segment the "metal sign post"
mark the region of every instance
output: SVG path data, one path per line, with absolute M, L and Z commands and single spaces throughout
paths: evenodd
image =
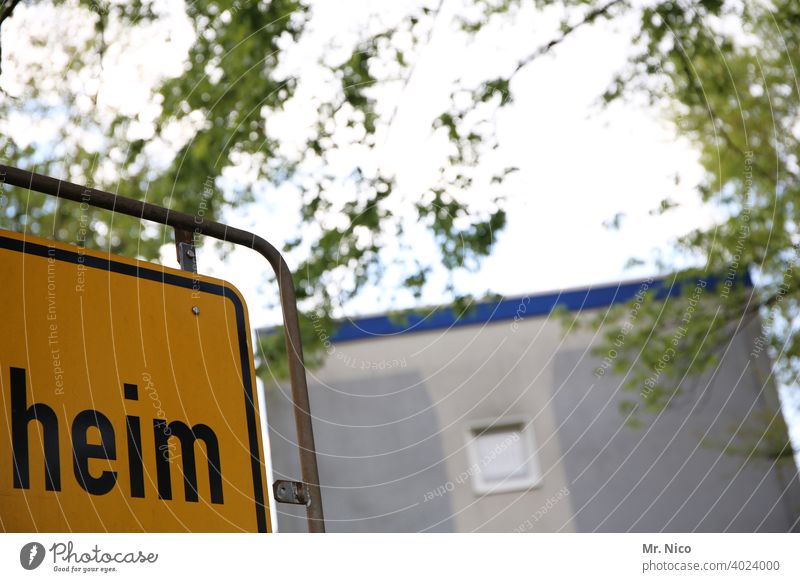
M 183 248 L 186 255 L 179 255 L 184 270 L 193 270 L 194 249 L 186 234 L 203 235 L 250 248 L 260 253 L 270 264 L 277 277 L 284 321 L 284 329 L 298 441 L 302 483 L 282 482 L 275 483 L 276 499 L 282 502 L 303 503 L 307 508 L 308 531 L 324 533 L 325 529 L 312 424 L 295 294 L 290 270 L 279 251 L 263 238 L 246 231 L 155 205 L 0 164 L 0 182 L 53 196 L 170 226 L 176 229 L 176 239 L 180 238 L 179 249 Z

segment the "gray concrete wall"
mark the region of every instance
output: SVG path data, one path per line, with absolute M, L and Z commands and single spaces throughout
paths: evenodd
M 755 326 L 736 336 L 717 376 L 692 380 L 693 391 L 639 432 L 621 425 L 619 380 L 607 376 L 599 382 L 592 372 L 599 362 L 589 354 L 599 335 L 589 330 L 564 335 L 557 320 L 540 316 L 517 322 L 503 322 L 347 342 L 334 346 L 322 369 L 312 372 L 311 397 L 329 531 L 787 531 L 800 514 L 800 496 L 794 463 L 741 458 L 721 453 L 710 441 L 726 441 L 732 429 L 757 409 L 773 415 L 778 409 L 773 385 L 764 382 L 764 361 L 745 364 Z M 543 478 L 536 488 L 482 495 L 474 490 L 467 451 L 468 426 L 477 419 L 526 418 L 534 434 Z M 291 407 L 280 386 L 267 390 L 275 478 L 298 478 Z M 282 531 L 305 531 L 302 508 L 279 505 L 279 526 Z
M 424 492 L 434 489 L 447 480 L 443 460 L 445 456 L 439 436 L 438 422 L 427 391 L 416 373 L 401 372 L 383 375 L 379 383 L 359 377 L 343 382 L 312 382 L 310 388 L 320 475 L 324 488 L 324 504 L 328 532 L 413 532 L 425 529 L 432 531 L 453 531 L 451 505 L 447 497 L 436 497 L 423 504 Z M 285 392 L 274 386 L 268 393 L 269 415 L 276 419 L 269 428 L 273 454 L 273 470 L 276 479 L 299 479 L 300 475 L 291 403 Z M 306 531 L 304 508 L 281 504 L 277 506 L 280 531 Z
M 779 414 L 774 389 L 759 376 L 758 367 L 747 357 L 757 326 L 751 325 L 733 338 L 718 368 L 699 378 L 686 378 L 676 399 L 663 412 L 642 416 L 644 426 L 634 429 L 625 425 L 619 406 L 622 400 L 640 396 L 622 388 L 619 376 L 594 376 L 600 361 L 586 356 L 583 350 L 566 350 L 556 355 L 555 382 L 570 387 L 556 392 L 553 404 L 561 426 L 559 433 L 564 450 L 563 463 L 571 485 L 575 528 L 580 531 L 701 532 L 791 531 L 800 512 L 800 496 L 794 462 L 790 457 L 780 461 L 757 454 L 731 454 L 731 444 L 738 449 L 751 448 L 759 439 L 735 437 L 736 433 L 757 434 L 763 427 L 762 420 Z

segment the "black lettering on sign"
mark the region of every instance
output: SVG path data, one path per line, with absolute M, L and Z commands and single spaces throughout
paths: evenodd
M 156 446 L 156 462 L 159 499 L 172 500 L 172 495 L 169 459 L 159 452 L 168 450 L 168 441 L 170 436 L 179 438 L 181 446 L 181 457 L 183 461 L 184 488 L 186 501 L 198 502 L 195 455 L 194 446 L 196 440 L 203 440 L 206 446 L 209 469 L 209 477 L 212 503 L 223 504 L 222 482 L 219 447 L 216 435 L 207 425 L 201 424 L 194 425 L 191 429 L 181 421 L 171 421 L 168 426 L 164 420 L 154 419 L 153 423 Z
M 28 406 L 25 369 L 11 367 L 10 374 L 11 426 L 14 489 L 30 489 L 29 426 L 32 421 L 42 423 L 45 487 L 49 491 L 61 491 L 60 459 L 58 418 L 52 408 L 42 403 L 35 403 Z M 196 454 L 195 445 L 198 440 L 204 443 L 207 456 L 211 503 L 224 504 L 219 443 L 215 432 L 205 424 L 188 425 L 178 420 L 170 422 L 160 419 L 153 419 L 157 484 L 159 499 L 172 500 L 169 446 L 169 438 L 176 437 L 180 443 L 184 485 L 184 497 L 187 502 L 198 502 Z M 107 416 L 93 408 L 78 413 L 72 421 L 71 432 L 74 474 L 79 485 L 91 495 L 104 495 L 111 491 L 118 481 L 118 471 L 103 470 L 98 477 L 91 474 L 89 463 L 92 459 L 117 461 L 116 435 L 113 424 Z M 139 416 L 125 415 L 127 455 L 130 479 L 130 496 L 136 498 L 145 498 L 141 428 Z M 123 391 L 125 400 L 138 401 L 138 386 L 124 383 Z M 90 443 L 89 431 L 95 427 L 99 435 L 99 443 Z
M 39 403 L 27 407 L 26 380 L 26 373 L 24 369 L 11 367 L 10 372 L 11 412 L 13 464 L 13 486 L 18 489 L 30 489 L 29 449 L 28 426 L 31 421 L 35 420 L 41 423 L 43 432 L 45 487 L 48 491 L 61 491 L 58 424 L 56 414 L 49 406 Z
M 130 479 L 130 489 L 132 497 L 140 498 L 144 498 L 144 479 L 141 438 L 140 419 L 136 416 L 126 416 L 127 442 Z M 138 387 L 134 384 L 126 384 L 124 386 L 124 394 L 126 400 L 138 401 Z
M 116 460 L 116 446 L 114 430 L 110 420 L 103 414 L 95 410 L 90 409 L 80 412 L 75 418 L 72 425 L 73 456 L 75 476 L 80 486 L 88 492 L 97 495 L 107 494 L 115 485 L 117 480 L 117 471 L 103 471 L 99 477 L 93 477 L 89 470 L 89 459 Z M 100 430 L 100 444 L 88 444 L 87 437 L 89 428 L 94 426 Z

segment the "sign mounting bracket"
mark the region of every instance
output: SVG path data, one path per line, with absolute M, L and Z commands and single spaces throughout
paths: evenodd
M 196 251 L 193 234 L 191 231 L 175 228 L 175 239 L 177 258 L 181 269 L 196 274 L 198 273 Z

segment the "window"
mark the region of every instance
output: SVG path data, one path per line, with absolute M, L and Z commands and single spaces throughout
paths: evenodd
M 469 425 L 467 437 L 470 462 L 470 473 L 475 493 L 496 493 L 527 489 L 538 485 L 541 480 L 541 474 L 537 457 L 533 430 L 528 421 L 524 419 L 499 419 L 501 420 L 474 422 Z

